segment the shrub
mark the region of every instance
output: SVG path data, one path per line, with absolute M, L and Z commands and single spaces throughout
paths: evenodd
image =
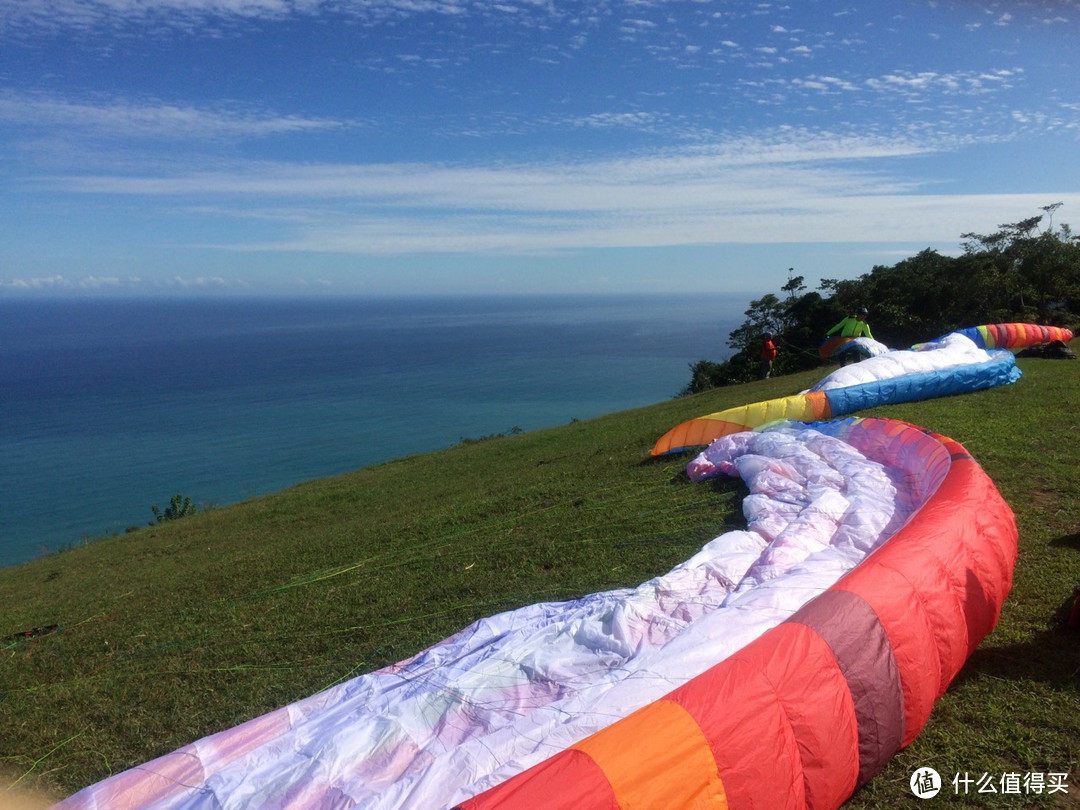
M 162 512 L 156 505 L 151 506 L 152 511 L 156 518 L 157 523 L 179 519 L 197 513 L 198 509 L 192 502 L 191 497 L 186 497 L 181 494 L 176 494 L 171 498 L 169 506 Z

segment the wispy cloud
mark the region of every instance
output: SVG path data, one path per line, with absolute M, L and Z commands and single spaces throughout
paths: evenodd
M 120 27 L 130 24 L 171 25 L 189 30 L 195 22 L 209 20 L 281 20 L 289 17 L 340 14 L 370 20 L 426 14 L 457 16 L 468 13 L 515 13 L 527 11 L 531 14 L 558 15 L 553 4 L 527 2 L 515 4 L 488 0 L 9 0 L 0 3 L 0 27 L 17 28 L 31 26 L 41 29 L 88 29 L 98 27 Z
M 930 92 L 938 92 L 948 95 L 980 95 L 1012 88 L 1015 79 L 1024 71 L 1020 69 L 1001 69 L 992 71 L 959 71 L 946 73 L 931 71 L 912 72 L 908 71 L 899 71 L 877 77 L 868 78 L 865 82 L 865 86 L 873 91 L 906 95 L 924 94 Z
M 150 0 L 146 3 L 139 0 L 20 0 L 16 2 L 0 2 L 0 24 L 7 26 L 19 26 L 32 25 L 48 29 L 72 28 L 83 29 L 99 26 L 115 26 L 127 23 L 170 20 L 177 22 L 210 16 L 253 18 L 278 18 L 298 11 L 311 12 L 323 4 L 317 0 L 306 2 L 302 0 Z
M 522 253 L 583 248 L 797 241 L 856 242 L 950 240 L 989 217 L 989 227 L 1048 201 L 1077 199 L 1068 188 L 1051 189 L 1045 197 L 936 195 L 953 166 L 937 157 L 971 144 L 1035 142 L 1046 133 L 1080 130 L 1080 103 L 1036 61 L 1001 44 L 1031 21 L 1033 3 L 990 3 L 932 16 L 943 42 L 929 41 L 929 29 L 866 5 L 812 22 L 791 3 L 584 0 L 573 7 L 540 0 L 0 0 L 0 33 L 100 26 L 102 37 L 89 37 L 100 75 L 25 76 L 19 90 L 0 90 L 0 120 L 6 189 L 56 219 L 59 212 L 77 212 L 79 240 L 101 222 L 129 248 L 129 243 L 241 250 L 398 254 L 436 252 Z M 115 82 L 124 48 L 179 56 L 186 34 L 206 39 L 192 53 L 216 53 L 225 65 L 234 49 L 249 54 L 236 81 L 188 88 L 176 80 Z M 288 67 L 258 49 L 272 41 L 320 82 L 327 64 L 353 78 L 303 94 L 303 78 L 289 75 L 282 93 L 273 85 Z M 116 266 L 98 260 L 102 273 L 72 281 L 45 270 L 20 282 L 31 286 L 136 283 L 107 275 Z M 317 15 L 347 23 L 333 53 L 313 53 L 331 27 L 295 21 Z M 958 59 L 944 49 L 951 35 L 973 45 Z M 969 187 L 998 189 L 967 166 Z M 1039 24 L 1037 33 L 1047 41 L 1066 33 Z M 382 110 L 380 118 L 349 119 L 356 110 Z M 215 285 L 223 276 L 169 282 Z M 978 15 L 981 29 L 969 35 L 962 25 Z M 295 25 L 252 24 L 290 17 Z M 24 219 L 44 231 L 43 216 Z M 527 51 L 529 65 L 508 60 Z M 395 17 L 385 32 L 373 23 Z M 179 62 L 174 76 L 195 67 Z M 26 54 L 38 44 L 27 35 Z
M 235 194 L 355 198 L 376 204 L 413 199 L 428 205 L 452 205 L 470 209 L 506 207 L 576 210 L 608 196 L 595 190 L 616 188 L 620 208 L 630 199 L 651 198 L 663 187 L 674 188 L 676 196 L 690 184 L 715 189 L 722 194 L 745 183 L 747 173 L 767 167 L 785 166 L 794 175 L 833 162 L 845 162 L 928 153 L 934 148 L 910 140 L 849 137 L 784 129 L 767 137 L 734 138 L 706 146 L 624 158 L 566 164 L 521 164 L 509 167 L 464 167 L 430 164 L 341 165 L 335 164 L 293 166 L 289 164 L 250 163 L 233 172 L 195 172 L 171 176 L 73 175 L 40 181 L 54 190 L 78 193 L 168 195 Z M 883 187 L 881 177 L 858 181 L 860 190 Z M 854 170 L 833 177 L 845 176 L 849 185 L 868 176 Z
M 533 163 L 503 166 L 451 165 L 424 163 L 383 165 L 238 163 L 226 170 L 127 175 L 111 174 L 53 176 L 37 180 L 40 188 L 57 194 L 126 196 L 146 209 L 163 203 L 197 217 L 211 206 L 214 219 L 273 219 L 279 239 L 250 236 L 206 246 L 224 249 L 378 254 L 470 251 L 520 253 L 586 248 L 787 241 L 902 241 L 956 237 L 971 226 L 972 212 L 989 207 L 1005 217 L 1045 200 L 1041 197 L 935 196 L 929 183 L 888 169 L 890 160 L 930 154 L 940 147 L 909 139 L 856 137 L 780 129 L 768 136 L 735 138 L 702 147 L 573 164 Z M 1059 191 L 1054 199 L 1080 200 Z
M 798 78 L 792 80 L 792 85 L 799 88 L 827 93 L 848 92 L 853 92 L 859 89 L 858 85 L 850 81 L 832 76 L 812 75 L 804 79 Z
M 196 139 L 249 138 L 339 130 L 356 124 L 330 119 L 320 119 L 300 116 L 271 114 L 238 106 L 213 108 L 175 105 L 157 102 L 137 102 L 125 100 L 106 100 L 100 103 L 79 103 L 43 94 L 20 94 L 0 92 L 0 122 L 10 126 L 34 130 L 58 130 L 117 139 L 189 140 Z
M 7 278 L 0 278 L 0 290 L 28 292 L 60 291 L 79 292 L 143 289 L 149 287 L 190 291 L 199 290 L 250 289 L 250 282 L 239 279 L 230 279 L 219 276 L 204 276 L 190 277 L 176 276 L 165 279 L 148 279 L 138 276 L 102 276 L 90 275 L 74 277 L 57 274 L 52 276 Z
M 812 74 L 804 76 L 773 75 L 765 79 L 742 79 L 737 82 L 737 88 L 756 103 L 777 106 L 794 104 L 807 97 L 830 95 L 834 116 L 847 108 L 841 105 L 850 103 L 852 114 L 871 105 L 880 110 L 878 121 L 902 119 L 909 123 L 916 121 L 937 122 L 943 127 L 985 129 L 1009 116 L 1025 80 L 1022 68 L 1002 68 L 989 70 L 927 71 L 897 71 L 872 76 Z M 979 108 L 972 107 L 964 117 L 958 117 L 955 103 L 959 98 L 979 102 Z M 1043 105 L 1044 98 L 1023 96 L 1024 102 Z M 920 112 L 916 119 L 909 110 L 918 103 Z M 897 101 L 909 106 L 898 106 Z
M 1015 219 L 1018 212 L 1036 212 L 1049 196 L 1033 194 L 940 196 L 928 195 L 883 195 L 877 196 L 780 198 L 779 193 L 767 203 L 724 207 L 702 204 L 674 210 L 654 210 L 648 213 L 612 212 L 602 217 L 568 216 L 547 218 L 456 216 L 433 221 L 405 216 L 389 216 L 377 219 L 357 218 L 298 230 L 293 237 L 277 241 L 213 246 L 224 250 L 381 255 L 419 253 L 455 253 L 520 255 L 589 249 L 736 244 L 862 243 L 957 244 L 960 234 L 974 227 L 993 228 L 996 223 Z M 1080 195 L 1049 195 L 1066 198 L 1075 206 L 1080 204 Z
M 638 112 L 629 112 L 627 113 L 596 113 L 588 116 L 576 118 L 571 121 L 571 125 L 593 128 L 609 128 L 614 127 L 638 129 L 646 129 L 652 127 L 665 118 L 654 113 Z

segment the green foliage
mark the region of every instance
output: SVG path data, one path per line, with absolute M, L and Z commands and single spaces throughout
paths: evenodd
M 155 505 L 151 506 L 152 511 L 156 518 L 156 523 L 177 520 L 197 513 L 198 509 L 192 502 L 191 497 L 185 497 L 181 494 L 176 494 L 170 500 L 170 504 L 163 512 Z
M 703 392 L 707 390 L 732 384 L 738 381 L 731 374 L 732 366 L 730 362 L 721 363 L 705 360 L 700 360 L 690 365 L 691 373 L 691 379 L 689 383 L 683 390 L 679 392 L 679 396 L 686 396 Z
M 728 346 L 736 351 L 729 359 L 720 363 L 703 360 L 691 365 L 691 382 L 680 392 L 680 396 L 702 392 L 710 388 L 743 383 L 758 379 L 760 368 L 760 352 L 764 335 L 769 332 L 776 336 L 781 351 L 773 366 L 773 377 L 819 367 L 822 363 L 815 350 L 824 332 L 844 315 L 835 301 L 825 300 L 818 292 L 802 293 L 805 289 L 803 276 L 791 276 L 782 289 L 787 295 L 783 299 L 771 293 L 752 301 L 744 314 L 747 320 L 729 335 Z
M 517 436 L 524 432 L 520 426 L 514 426 L 508 431 L 485 435 L 476 438 L 468 437 L 460 437 L 460 444 L 472 444 L 506 438 L 509 436 Z
M 1080 317 L 1080 243 L 1067 225 L 1038 232 L 1040 222 L 1059 208 L 1060 203 L 1042 208 L 1047 214 L 1001 225 L 993 234 L 962 233 L 963 255 L 950 258 L 928 248 L 892 266 L 877 266 L 859 278 L 847 280 L 821 279 L 819 291 L 805 292 L 804 279 L 789 268 L 789 280 L 782 288 L 785 297 L 769 294 L 751 302 L 742 326 L 730 333 L 728 345 L 735 353 L 724 363 L 702 360 L 691 366 L 692 380 L 680 394 L 698 393 L 712 387 L 757 380 L 759 352 L 764 332 L 778 334 L 781 352 L 773 366 L 773 376 L 815 368 L 823 364 L 815 352 L 824 334 L 846 314 L 865 305 L 870 311 L 870 322 L 875 338 L 889 346 L 902 347 L 935 338 L 959 328 L 987 323 L 1019 321 L 1068 326 Z

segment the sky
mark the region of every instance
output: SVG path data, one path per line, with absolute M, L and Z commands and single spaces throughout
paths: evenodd
M 1080 0 L 892 0 L 753 2 L 730 0 L 0 0 L 0 297 L 48 294 L 373 294 L 777 292 L 793 273 L 814 289 L 821 279 L 852 278 L 930 248 L 956 255 L 966 232 L 989 233 L 1060 203 L 1044 228 L 1080 220 Z

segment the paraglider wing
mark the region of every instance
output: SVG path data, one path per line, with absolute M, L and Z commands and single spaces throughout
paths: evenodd
M 873 418 L 820 421 L 847 410 L 1011 382 L 1018 374 L 1009 352 L 994 351 L 973 363 L 971 338 L 951 334 L 926 351 L 892 352 L 831 374 L 813 390 L 704 417 L 670 432 L 665 452 L 717 439 L 687 467 L 692 479 L 737 474 L 747 482 L 746 529 L 722 534 L 670 572 L 638 586 L 525 607 L 481 620 L 407 661 L 364 675 L 88 787 L 58 805 L 63 810 L 149 810 L 341 808 L 574 808 L 834 808 L 920 732 L 932 707 L 981 639 L 993 628 L 1010 587 L 1017 542 L 1014 517 L 986 475 L 958 443 L 905 423 Z M 856 376 L 896 362 L 901 371 L 864 381 Z M 931 367 L 946 357 L 951 371 Z
M 825 392 L 833 416 L 847 415 L 866 408 L 965 393 L 1013 383 L 1022 376 L 1011 352 L 997 352 L 985 362 L 887 377 L 874 381 L 829 389 Z
M 651 453 L 657 455 L 678 452 L 706 445 L 720 437 L 747 430 L 780 420 L 791 420 L 808 422 L 824 420 L 833 416 L 827 396 L 823 393 L 807 393 L 778 398 L 736 407 L 687 421 L 673 428 L 657 441 Z
M 977 326 L 951 333 L 931 342 L 916 345 L 913 349 L 874 354 L 862 362 L 833 372 L 808 392 L 730 409 L 689 420 L 673 428 L 657 440 L 651 452 L 653 456 L 675 453 L 706 445 L 712 440 L 739 430 L 753 429 L 777 418 L 816 420 L 846 415 L 863 408 L 968 392 L 1015 382 L 1021 376 L 1012 354 L 1004 350 L 1055 340 L 1070 341 L 1073 335 L 1068 329 L 1033 324 L 1012 323 Z M 811 394 L 827 391 L 827 400 L 810 399 Z M 846 394 L 837 390 L 844 387 L 852 388 Z M 847 343 L 854 339 L 834 338 Z
M 1073 339 L 1073 333 L 1069 329 L 1062 327 L 1023 323 L 1003 323 L 975 326 L 957 331 L 970 338 L 981 348 L 1017 349 L 1058 340 L 1067 343 Z
M 349 681 L 86 788 L 60 805 L 63 810 L 137 807 L 141 810 L 278 810 L 332 806 L 390 810 L 426 807 L 615 807 L 604 796 L 665 810 L 696 806 L 689 796 L 750 795 L 758 778 L 832 807 L 921 726 L 931 703 L 994 620 L 1007 586 L 1016 534 L 1006 506 L 962 448 L 904 423 L 850 418 L 823 424 L 781 423 L 765 431 L 736 433 L 713 444 L 695 468 L 695 477 L 736 473 L 747 482 L 746 529 L 724 533 L 669 572 L 635 587 L 587 595 L 567 602 L 535 604 L 481 620 L 406 662 Z M 913 530 L 912 539 L 863 587 L 848 581 Z M 752 806 L 784 807 L 770 797 Z M 621 731 L 604 731 L 622 717 Z
M 826 337 L 821 343 L 818 348 L 819 357 L 826 359 L 833 356 L 838 350 L 853 339 L 849 337 L 832 336 L 834 337 Z
M 917 513 L 873 555 L 783 622 L 663 698 L 500 785 L 459 805 L 459 810 L 542 807 L 546 810 L 609 810 L 613 808 L 835 808 L 877 772 L 899 748 L 912 742 L 924 725 L 934 704 L 979 642 L 994 626 L 1011 584 L 1017 537 L 1013 515 L 987 476 L 958 443 L 904 424 L 879 419 L 844 422 L 853 444 L 870 444 L 898 459 L 922 459 L 922 481 L 933 489 Z

